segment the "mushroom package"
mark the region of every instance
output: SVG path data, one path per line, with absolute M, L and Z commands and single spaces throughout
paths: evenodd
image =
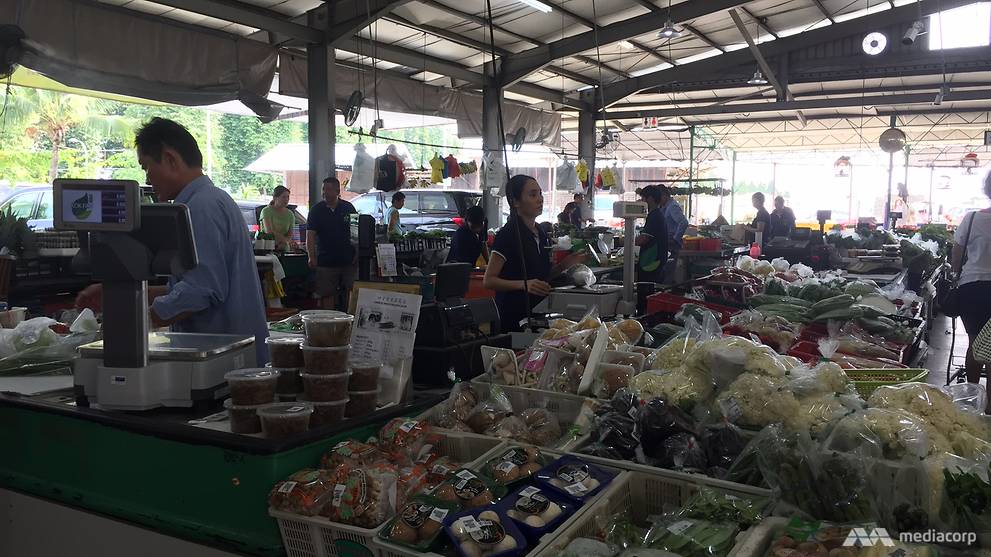
M 446 528 L 449 536 L 461 557 L 513 557 L 525 554 L 526 539 L 510 519 L 496 510 L 490 509 L 459 514 L 451 519 Z
M 501 501 L 498 506 L 505 514 L 515 521 L 528 540 L 536 542 L 546 533 L 555 529 L 574 511 L 574 506 L 563 498 L 537 486 L 529 485 L 520 488 L 509 495 Z
M 615 473 L 590 464 L 579 458 L 565 455 L 540 470 L 535 478 L 539 485 L 546 487 L 570 500 L 580 504 L 586 499 L 597 493 L 607 485 L 614 477 Z

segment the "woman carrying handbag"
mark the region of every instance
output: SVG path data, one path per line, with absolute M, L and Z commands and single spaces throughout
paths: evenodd
M 948 297 L 956 296 L 957 311 L 948 313 L 959 313 L 970 341 L 966 357 L 966 373 L 969 382 L 979 383 L 986 366 L 975 358 L 975 349 L 978 335 L 991 318 L 991 208 L 969 213 L 963 218 L 954 236 L 954 243 L 951 259 L 951 268 L 957 284 L 955 291 L 950 293 Z M 984 193 L 991 199 L 991 173 L 984 179 Z

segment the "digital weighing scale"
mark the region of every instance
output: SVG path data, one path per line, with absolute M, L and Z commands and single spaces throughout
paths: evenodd
M 212 401 L 227 396 L 224 374 L 231 370 L 256 365 L 254 338 L 249 336 L 178 333 L 149 333 L 147 281 L 155 276 L 170 275 L 180 276 L 198 264 L 188 207 L 180 204 L 140 204 L 140 189 L 136 181 L 102 180 L 56 180 L 54 184 L 55 230 L 74 230 L 80 234 L 80 249 L 72 261 L 73 269 L 89 273 L 103 285 L 103 341 L 82 346 L 79 357 L 73 362 L 75 395 L 80 406 L 98 405 L 102 408 L 122 410 L 147 410 L 159 407 L 191 407 L 198 401 Z
M 635 314 L 636 302 L 634 291 L 635 271 L 634 253 L 635 229 L 635 221 L 647 217 L 647 205 L 643 202 L 618 201 L 613 204 L 613 217 L 625 219 L 623 285 L 593 285 L 589 287 L 581 287 L 571 286 L 554 288 L 549 295 L 535 306 L 534 313 L 563 313 L 566 318 L 579 321 L 592 307 L 597 307 L 599 317 L 612 317 L 618 315 L 629 316 Z

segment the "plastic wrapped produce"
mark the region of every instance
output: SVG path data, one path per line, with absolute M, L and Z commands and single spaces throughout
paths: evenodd
M 760 523 L 765 516 L 764 510 L 768 505 L 768 499 L 754 496 L 750 497 L 734 495 L 707 487 L 703 487 L 685 503 L 677 513 L 678 517 L 709 520 L 719 522 L 729 522 L 737 524 L 742 530 Z
M 678 555 L 705 555 L 714 557 L 727 555 L 734 545 L 736 536 L 739 532 L 739 527 L 733 523 L 723 523 L 704 520 L 683 518 L 676 515 L 654 516 L 645 541 L 648 548 L 674 552 Z
M 760 428 L 773 423 L 783 423 L 794 426 L 799 413 L 800 403 L 790 391 L 780 389 L 785 380 L 756 375 L 751 373 L 744 373 L 729 385 L 727 389 L 717 396 L 717 403 L 725 416 L 731 421 L 742 426 Z
M 581 504 L 587 499 L 595 495 L 611 482 L 616 474 L 600 467 L 590 464 L 579 458 L 569 455 L 564 455 L 540 470 L 536 476 L 536 481 L 539 486 L 547 488 L 573 502 Z
M 570 516 L 574 513 L 575 509 L 572 503 L 548 491 L 532 485 L 528 485 L 519 488 L 510 493 L 499 503 L 498 508 L 514 521 L 518 527 L 532 544 L 537 544 L 543 536 L 553 531 Z
M 708 372 L 716 384 L 718 390 L 724 389 L 742 374 L 746 373 L 775 378 L 780 378 L 786 375 L 788 368 L 776 353 L 768 347 L 743 338 L 730 336 L 699 343 L 687 357 L 685 363 L 685 368 L 691 371 L 699 371 Z
M 690 416 L 676 406 L 661 399 L 654 399 L 641 406 L 638 416 L 636 433 L 639 438 L 644 455 L 656 459 L 664 459 L 664 441 L 671 436 L 682 433 L 695 434 L 695 425 Z
M 562 437 L 562 431 L 556 415 L 544 408 L 529 408 L 520 413 L 520 417 L 526 426 L 528 439 L 535 444 L 543 446 L 549 446 Z
M 962 410 L 954 404 L 950 396 L 938 388 L 924 383 L 907 383 L 899 385 L 878 387 L 868 400 L 868 406 L 892 409 L 903 409 L 915 414 L 949 439 L 954 439 L 958 433 L 965 432 L 982 439 L 989 439 L 988 429 L 976 413 Z
M 611 398 L 615 392 L 621 388 L 628 387 L 634 375 L 635 371 L 634 367 L 629 365 L 606 363 L 600 363 L 596 368 L 596 376 L 593 385 L 592 393 L 595 397 L 605 399 Z
M 507 492 L 505 487 L 488 478 L 481 476 L 470 470 L 462 468 L 456 472 L 430 492 L 430 495 L 439 499 L 456 504 L 465 509 L 481 507 L 488 505 L 500 499 Z
M 601 362 L 603 363 L 627 365 L 632 366 L 637 373 L 641 372 L 644 368 L 645 358 L 643 354 L 634 351 L 606 350 L 603 354 Z
M 690 371 L 683 368 L 679 368 L 669 371 L 661 371 L 649 370 L 634 377 L 630 384 L 631 389 L 643 400 L 663 399 L 687 411 L 692 411 L 696 405 L 709 399 L 714 391 L 714 384 L 706 372 L 694 370 Z
M 614 396 L 608 405 L 604 405 L 597 411 L 592 434 L 592 442 L 581 450 L 586 454 L 619 460 L 635 460 L 637 450 L 640 444 L 639 436 L 636 430 L 639 411 L 639 401 L 633 393 L 627 389 L 620 389 Z
M 430 425 L 423 421 L 399 417 L 391 420 L 380 430 L 378 438 L 378 447 L 394 462 L 413 462 L 419 458 L 425 446 L 434 444 L 437 440 L 435 435 L 431 431 Z
M 882 457 L 889 460 L 913 459 L 921 459 L 930 454 L 932 442 L 926 432 L 926 424 L 908 412 L 878 408 L 870 408 L 844 417 L 832 429 L 823 445 L 829 449 L 841 451 L 857 451 L 866 442 L 873 453 L 874 447 L 879 447 Z
M 688 469 L 693 470 L 705 470 L 707 466 L 706 456 L 703 448 L 694 435 L 686 433 L 679 433 L 669 437 L 662 442 L 660 452 L 660 457 L 657 463 L 658 467 L 676 470 Z
M 645 331 L 643 325 L 638 321 L 634 319 L 624 319 L 615 323 L 615 327 L 622 331 L 629 340 L 629 344 L 634 345 L 638 344 L 642 337 Z
M 331 501 L 334 495 L 334 484 L 327 471 L 321 470 L 304 469 L 293 474 L 287 479 L 277 483 L 268 495 L 269 506 L 278 510 L 306 516 L 315 516 Z
M 538 342 L 527 352 L 524 367 L 527 374 L 537 375 L 537 385 L 539 389 L 573 394 L 577 393 L 585 367 L 577 361 L 576 354 L 560 348 L 545 346 Z
M 813 437 L 818 439 L 829 429 L 830 425 L 854 410 L 845 405 L 842 396 L 833 394 L 826 394 L 807 397 L 799 399 L 799 413 L 791 423 L 792 427 L 800 428 L 804 431 L 808 431 Z M 853 401 L 860 400 L 849 395 L 845 395 Z
M 561 553 L 559 557 L 615 557 L 617 553 L 617 549 L 599 540 L 587 538 L 578 538 L 571 541 L 564 549 Z
M 525 422 L 520 416 L 512 415 L 507 415 L 498 420 L 491 426 L 481 433 L 490 436 L 513 440 L 519 442 L 528 443 L 532 441 L 529 430 Z
M 516 353 L 512 349 L 484 346 L 481 348 L 483 361 L 488 375 L 493 383 L 498 383 L 512 385 L 522 385 L 530 382 L 536 377 L 536 373 L 525 373 L 527 370 L 526 366 L 520 367 L 517 361 Z
M 473 408 L 465 421 L 470 428 L 478 433 L 483 433 L 492 428 L 504 418 L 513 413 L 513 408 L 511 403 L 501 388 L 495 385 L 491 385 L 488 397 L 480 402 Z
M 810 369 L 804 367 L 792 368 L 786 388 L 798 397 L 803 397 L 827 394 L 845 394 L 854 392 L 852 384 L 845 371 L 836 362 L 823 362 Z
M 729 422 L 721 421 L 703 427 L 700 436 L 700 440 L 705 451 L 707 463 L 710 468 L 717 468 L 727 471 L 746 447 L 747 441 L 739 427 Z
M 379 450 L 376 446 L 354 440 L 346 440 L 338 443 L 321 457 L 321 469 L 331 469 L 343 464 L 355 466 L 363 466 L 388 461 L 387 456 Z
M 550 461 L 541 454 L 538 448 L 531 446 L 509 446 L 503 452 L 486 462 L 482 468 L 483 473 L 492 478 L 500 484 L 507 485 L 521 481 L 528 480 Z
M 330 520 L 365 528 L 373 528 L 382 524 L 396 513 L 397 472 L 394 466 L 383 464 L 359 467 L 340 466 L 332 472 L 335 483 L 334 488 L 334 495 L 329 505 L 325 506 L 321 514 Z
M 400 508 L 395 517 L 380 531 L 379 536 L 384 540 L 404 546 L 419 552 L 426 552 L 435 546 L 435 542 L 443 531 L 443 523 L 448 515 L 458 510 L 455 505 L 426 496 L 417 496 Z
M 480 395 L 470 382 L 456 382 L 447 400 L 439 406 L 435 421 L 436 426 L 452 429 L 456 424 L 465 424 L 472 411 L 478 404 L 480 400 Z M 469 427 L 468 431 L 472 431 Z
M 487 509 L 465 512 L 454 515 L 445 528 L 449 537 L 460 557 L 517 557 L 525 554 L 527 545 L 526 539 L 510 517 L 494 509 Z
M 979 415 L 984 414 L 988 406 L 988 397 L 987 392 L 984 386 L 978 383 L 972 383 L 966 382 L 943 386 L 942 390 L 949 395 L 953 403 L 962 410 L 973 412 Z

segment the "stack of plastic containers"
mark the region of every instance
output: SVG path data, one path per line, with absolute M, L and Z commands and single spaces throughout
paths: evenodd
M 350 403 L 349 398 L 351 372 L 348 367 L 353 316 L 344 313 L 327 311 L 310 313 L 303 315 L 305 341 L 302 346 L 303 364 L 302 383 L 305 400 L 313 404 L 313 415 L 311 419 L 311 428 L 333 424 L 342 420 Z

